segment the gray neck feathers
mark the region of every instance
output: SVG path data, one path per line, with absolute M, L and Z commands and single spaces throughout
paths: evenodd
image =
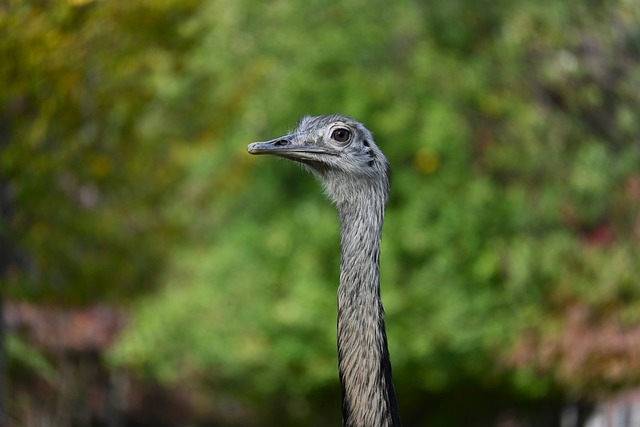
M 376 188 L 370 184 L 361 186 L 349 199 L 336 200 L 341 224 L 341 235 L 342 243 L 340 281 L 338 296 L 338 341 L 339 367 L 343 398 L 343 425 L 349 427 L 375 427 L 400 426 L 399 418 L 388 350 L 384 319 L 384 311 L 380 295 L 379 259 L 381 235 L 388 190 L 386 182 L 384 188 Z

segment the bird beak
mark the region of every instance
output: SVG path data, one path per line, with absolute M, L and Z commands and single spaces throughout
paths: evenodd
M 283 137 L 264 142 L 256 142 L 249 144 L 247 149 L 250 154 L 276 154 L 291 147 L 292 141 L 291 135 Z
M 248 145 L 247 149 L 250 154 L 258 155 L 261 154 L 270 154 L 296 160 L 297 159 L 307 159 L 312 157 L 316 154 L 336 154 L 324 148 L 305 145 L 300 145 L 296 143 L 295 135 L 288 135 L 265 142 L 255 142 Z

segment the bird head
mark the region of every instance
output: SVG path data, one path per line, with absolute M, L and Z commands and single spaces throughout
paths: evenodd
M 359 122 L 349 117 L 338 115 L 312 117 L 307 116 L 302 119 L 296 129 L 287 135 L 265 142 L 254 142 L 247 147 L 250 154 L 270 154 L 286 158 L 301 164 L 319 178 L 334 201 L 340 203 L 369 189 L 380 191 L 386 195 L 388 191 L 390 170 L 386 157 L 374 142 L 371 132 Z

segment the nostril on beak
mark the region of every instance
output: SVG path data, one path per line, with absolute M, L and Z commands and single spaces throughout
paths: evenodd
M 280 139 L 273 143 L 274 146 L 285 146 L 290 144 L 290 141 L 286 139 Z

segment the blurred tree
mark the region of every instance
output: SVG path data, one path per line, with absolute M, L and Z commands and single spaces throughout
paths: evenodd
M 137 2 L 133 3 L 11 1 L 0 4 L 0 125 L 0 304 L 5 298 L 61 305 L 124 301 L 135 295 L 152 289 L 161 275 L 170 246 L 167 242 L 179 235 L 181 224 L 166 211 L 169 196 L 180 176 L 181 165 L 173 150 L 171 137 L 157 134 L 150 137 L 141 129 L 141 122 L 157 101 L 152 75 L 157 66 L 179 67 L 180 54 L 189 49 L 192 39 L 181 33 L 180 22 L 195 11 L 198 1 Z M 10 348 L 9 360 L 39 371 L 19 346 Z M 4 382 L 0 378 L 0 416 L 5 415 Z M 4 335 L 0 333 L 0 348 L 4 350 Z M 4 376 L 4 363 L 0 363 L 0 370 Z
M 2 232 L 16 254 L 2 279 L 4 291 L 11 297 L 78 303 L 129 296 L 152 287 L 159 273 L 168 248 L 165 242 L 177 231 L 164 208 L 179 171 L 179 163 L 173 155 L 170 138 L 147 137 L 140 128 L 146 114 L 157 100 L 151 78 L 157 66 L 179 67 L 179 55 L 189 47 L 190 39 L 180 34 L 179 22 L 193 11 L 197 2 L 137 2 L 133 5 L 85 2 L 22 2 L 0 6 L 0 50 L 5 59 L 0 66 L 2 85 L 0 119 L 3 145 L 0 166 L 4 201 L 12 205 L 13 215 L 4 217 Z

